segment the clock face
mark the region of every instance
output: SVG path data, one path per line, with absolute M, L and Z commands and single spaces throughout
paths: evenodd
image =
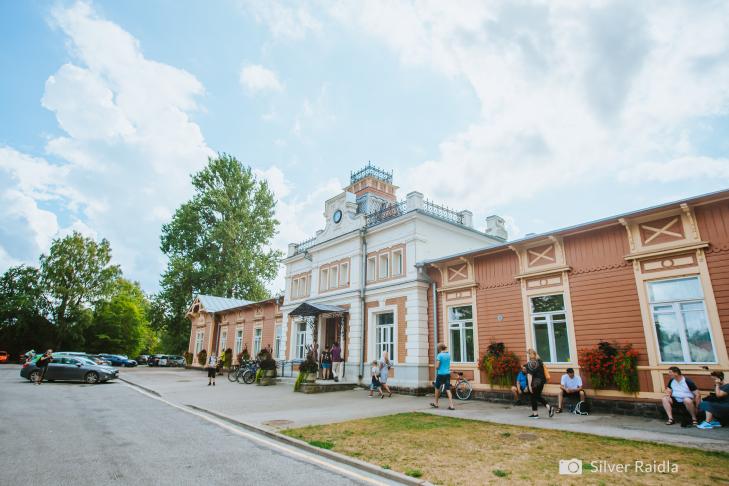
M 338 224 L 341 221 L 342 217 L 342 211 L 340 210 L 336 210 L 333 215 L 333 221 Z

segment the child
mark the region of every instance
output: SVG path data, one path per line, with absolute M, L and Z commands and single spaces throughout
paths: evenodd
M 371 383 L 368 397 L 373 397 L 373 392 L 376 388 L 381 398 L 384 398 L 384 394 L 382 393 L 380 379 L 379 381 L 380 369 L 378 362 L 376 361 L 372 361 L 371 374 Z

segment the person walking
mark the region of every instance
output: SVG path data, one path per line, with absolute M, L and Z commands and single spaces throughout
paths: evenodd
M 444 390 L 446 392 L 449 404 L 448 410 L 455 410 L 452 397 L 450 378 L 451 373 L 450 370 L 451 358 L 450 354 L 447 350 L 447 346 L 443 343 L 439 343 L 437 348 L 439 353 L 436 357 L 436 379 L 434 383 L 435 393 L 435 401 L 429 405 L 434 408 L 439 408 L 439 399 Z
M 43 383 L 42 382 L 46 373 L 49 362 L 50 364 L 53 360 L 52 356 L 53 350 L 49 348 L 44 354 L 39 357 L 35 364 L 41 371 L 38 379 L 35 384 L 39 385 Z
M 530 399 L 532 414 L 528 417 L 537 419 L 539 418 L 538 411 L 538 403 L 545 405 L 548 411 L 549 417 L 553 417 L 555 410 L 542 396 L 543 388 L 547 381 L 544 365 L 538 354 L 533 348 L 527 350 L 529 360 L 526 365 L 527 371 L 528 388 L 530 393 Z
M 338 342 L 336 340 L 333 344 L 331 351 L 332 358 L 333 376 L 335 382 L 338 382 L 342 377 L 342 364 L 343 362 L 341 354 L 341 349 Z
M 332 355 L 329 346 L 327 345 L 324 350 L 321 354 L 321 358 L 322 378 L 324 380 L 331 380 L 332 362 Z
M 380 371 L 379 364 L 376 360 L 371 363 L 371 382 L 369 394 L 368 396 L 371 398 L 373 397 L 373 391 L 377 390 L 381 399 L 384 398 L 384 394 L 382 393 L 382 389 L 381 384 L 379 380 L 380 376 Z
M 378 364 L 379 368 L 380 382 L 382 386 L 388 393 L 388 397 L 392 397 L 392 393 L 387 382 L 389 374 L 389 370 L 393 365 L 389 358 L 389 353 L 386 351 L 384 351 L 381 359 Z
M 215 381 L 219 359 L 216 352 L 212 352 L 208 358 L 206 366 L 208 373 L 208 380 L 209 378 L 208 386 L 215 386 Z

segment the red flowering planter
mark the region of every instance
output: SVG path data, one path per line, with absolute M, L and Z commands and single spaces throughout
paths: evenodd
M 581 368 L 586 374 L 592 387 L 596 389 L 605 389 L 614 388 L 626 393 L 636 393 L 639 389 L 637 366 L 638 352 L 629 344 L 624 346 L 614 345 L 607 342 L 601 342 L 595 347 L 580 350 L 579 355 Z

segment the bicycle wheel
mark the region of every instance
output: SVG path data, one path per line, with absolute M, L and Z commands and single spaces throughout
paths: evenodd
M 255 374 L 252 370 L 248 369 L 243 374 L 242 378 L 245 384 L 252 384 L 255 380 Z
M 458 382 L 455 388 L 455 393 L 456 397 L 460 400 L 467 400 L 471 397 L 472 389 L 471 385 L 468 381 L 465 380 Z
M 233 368 L 227 373 L 227 377 L 230 382 L 237 382 L 238 368 Z
M 237 382 L 241 384 L 243 384 L 244 383 L 243 378 L 244 373 L 245 375 L 246 369 L 240 368 L 237 373 L 236 376 Z

